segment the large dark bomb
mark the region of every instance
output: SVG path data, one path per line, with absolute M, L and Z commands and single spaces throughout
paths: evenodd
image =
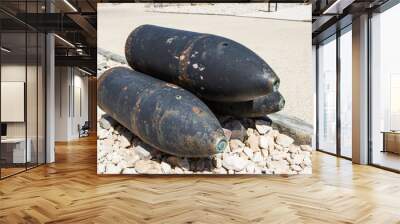
M 206 102 L 210 109 L 216 113 L 222 115 L 229 115 L 237 117 L 259 117 L 264 116 L 268 114 L 274 113 L 282 110 L 285 104 L 285 101 L 283 97 L 280 92 L 276 91 L 266 95 L 266 96 L 259 97 L 253 100 L 244 102 L 214 102 L 210 101 Z
M 151 25 L 142 25 L 134 30 L 129 36 L 126 42 L 125 49 L 125 54 L 129 65 L 136 70 L 145 73 L 162 80 L 176 84 L 190 91 L 203 98 L 213 101 L 233 102 L 248 101 L 260 96 L 267 94 L 278 89 L 279 83 L 279 79 L 269 65 L 262 59 L 252 51 L 244 46 L 232 40 L 222 37 L 214 35 L 167 28 Z
M 108 70 L 102 74 L 98 81 L 98 104 L 100 108 L 148 144 L 162 151 L 173 155 L 185 157 L 206 157 L 216 153 L 222 152 L 227 144 L 227 140 L 221 127 L 217 119 L 205 104 L 195 96 L 189 92 L 175 85 L 164 82 L 143 74 L 124 67 L 116 67 Z

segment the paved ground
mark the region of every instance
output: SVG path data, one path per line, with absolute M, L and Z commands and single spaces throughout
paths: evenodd
M 143 4 L 98 4 L 98 47 L 123 55 L 125 41 L 130 32 L 138 26 L 144 24 L 150 24 L 221 35 L 239 42 L 253 50 L 269 63 L 281 79 L 281 85 L 280 90 L 285 97 L 287 103 L 282 113 L 300 118 L 311 124 L 313 120 L 314 86 L 312 73 L 311 50 L 311 22 L 292 21 L 275 19 L 211 15 L 163 13 L 150 12 Z M 299 14 L 304 14 L 305 7 L 298 7 Z M 295 9 L 291 9 L 291 13 L 295 13 Z M 240 7 L 246 7 L 245 3 Z

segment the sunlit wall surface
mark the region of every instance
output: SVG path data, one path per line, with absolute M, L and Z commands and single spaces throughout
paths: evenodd
M 400 130 L 400 58 L 399 54 L 400 50 L 400 34 L 399 30 L 400 12 L 400 4 L 399 4 L 382 13 L 373 15 L 371 20 L 372 42 L 372 54 L 371 95 L 372 97 L 371 102 L 372 138 L 373 146 L 372 163 L 400 170 L 400 160 L 396 159 L 399 155 L 391 153 L 382 153 L 383 147 L 383 131 Z
M 318 50 L 318 122 L 318 149 L 336 154 L 336 40 L 334 36 L 324 43 L 320 44 Z
M 351 25 L 344 30 L 340 37 L 340 112 L 341 130 L 340 134 L 341 144 L 340 151 L 341 149 L 341 155 L 347 157 L 352 158 L 352 38 Z

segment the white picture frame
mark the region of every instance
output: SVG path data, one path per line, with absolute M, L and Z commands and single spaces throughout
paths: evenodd
M 25 82 L 15 81 L 12 82 L 8 81 L 2 81 L 1 84 L 1 122 L 25 122 L 24 115 L 25 93 Z

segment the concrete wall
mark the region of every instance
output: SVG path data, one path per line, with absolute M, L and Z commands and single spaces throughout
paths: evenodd
M 56 75 L 55 78 L 55 117 L 55 141 L 65 141 L 68 139 L 68 135 L 69 129 L 68 130 L 69 104 L 69 94 L 68 96 L 69 90 L 70 78 L 68 74 L 70 69 L 67 67 L 56 67 L 55 70 Z
M 78 125 L 83 125 L 88 119 L 88 78 L 82 75 L 84 74 L 77 69 L 70 67 L 56 67 L 55 72 L 55 141 L 67 141 L 79 138 Z

